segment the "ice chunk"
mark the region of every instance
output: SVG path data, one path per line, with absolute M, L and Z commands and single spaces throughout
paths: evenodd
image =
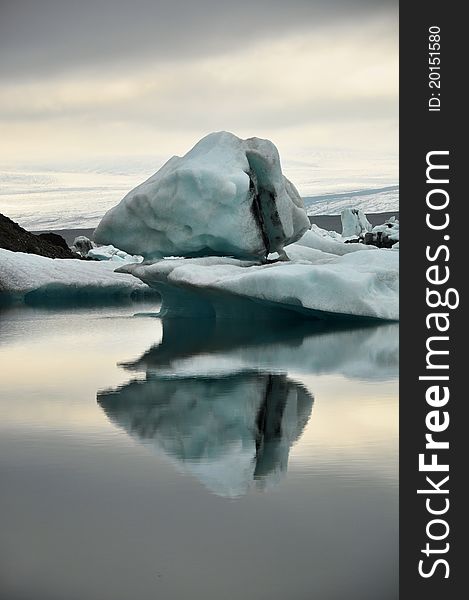
M 83 257 L 101 261 L 108 260 L 114 261 L 120 263 L 139 262 L 143 261 L 143 257 L 136 255 L 131 255 L 111 245 L 97 245 L 86 236 L 79 236 L 74 239 L 72 247 L 73 250 L 77 252 Z
M 399 263 L 398 253 L 376 248 L 373 252 L 362 250 L 339 256 L 326 255 L 322 252 L 315 252 L 309 256 L 302 256 L 297 260 L 261 265 L 228 258 L 213 258 L 162 260 L 152 264 L 125 265 L 117 270 L 123 273 L 131 273 L 160 292 L 163 299 L 162 314 L 185 316 L 201 316 L 217 318 L 290 318 L 296 315 L 320 318 L 368 318 L 397 320 L 399 313 L 398 307 Z
M 302 201 L 295 187 L 282 174 L 278 151 L 272 142 L 256 138 L 243 140 L 228 132 L 211 133 L 201 140 L 184 157 L 173 157 L 155 174 L 128 194 L 118 205 L 106 213 L 95 232 L 94 239 L 101 244 L 112 244 L 131 254 L 142 254 L 146 259 L 167 256 L 184 256 L 188 257 L 222 255 L 244 258 L 263 257 L 272 252 L 281 252 L 284 246 L 298 240 L 310 226 Z
M 88 252 L 92 249 L 94 244 L 88 237 L 84 236 L 77 236 L 74 240 L 71 248 L 82 256 L 87 256 Z
M 381 243 L 385 243 L 388 239 L 390 244 L 394 243 L 399 242 L 399 221 L 394 217 L 390 217 L 384 224 L 373 227 L 372 231 L 374 239 L 380 238 Z
M 111 245 L 104 245 L 102 246 L 97 246 L 89 250 L 86 256 L 97 260 L 110 260 L 121 264 L 124 263 L 133 263 L 142 262 L 143 258 L 142 256 L 135 255 L 131 255 Z
M 371 231 L 372 227 L 361 209 L 353 208 L 346 208 L 341 211 L 342 233 L 342 237 L 346 237 L 361 236 L 365 233 Z
M 344 241 L 342 237 L 338 232 L 334 231 L 327 230 L 320 227 L 316 224 L 312 223 L 311 228 L 311 230 L 318 234 L 320 236 L 327 239 L 330 238 L 334 240 L 342 242 Z
M 69 301 L 88 299 L 107 299 L 143 295 L 150 292 L 149 288 L 141 282 L 130 276 L 124 276 L 114 273 L 115 263 L 109 262 L 87 261 L 71 259 L 52 259 L 36 255 L 16 252 L 0 249 L 0 302 L 22 301 L 26 302 Z
M 296 243 L 286 248 L 286 252 L 289 257 L 292 253 L 292 249 L 297 246 L 301 246 L 340 256 L 359 251 L 370 250 L 374 250 L 375 246 L 369 246 L 359 243 L 350 243 L 346 244 L 342 239 L 340 240 L 331 235 L 324 235 L 330 233 L 314 225 L 311 230 L 306 232 Z

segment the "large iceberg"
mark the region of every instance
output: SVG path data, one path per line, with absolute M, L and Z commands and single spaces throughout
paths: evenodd
M 20 302 L 31 303 L 92 300 L 109 300 L 113 298 L 131 298 L 151 294 L 152 290 L 146 285 L 132 277 L 120 275 L 114 272 L 116 264 L 110 261 L 88 261 L 72 259 L 52 259 L 37 255 L 0 249 L 0 303 Z
M 173 157 L 152 177 L 129 193 L 120 203 L 105 215 L 95 233 L 96 242 L 116 245 L 126 252 L 145 257 L 142 264 L 127 264 L 116 271 L 133 275 L 159 292 L 163 300 L 161 315 L 173 316 L 246 319 L 279 317 L 340 318 L 398 320 L 398 255 L 359 243 L 347 244 L 340 235 L 310 225 L 301 200 L 295 188 L 282 174 L 278 152 L 270 141 L 257 138 L 242 140 L 227 132 L 209 134 L 183 157 Z M 361 211 L 350 210 L 345 216 L 352 233 L 368 231 L 371 227 Z
M 96 242 L 113 245 L 131 254 L 139 254 L 149 259 L 171 256 L 195 257 L 220 255 L 241 258 L 262 258 L 273 252 L 281 252 L 285 246 L 299 239 L 311 227 L 303 203 L 295 187 L 282 173 L 278 151 L 271 141 L 255 138 L 243 140 L 228 132 L 218 132 L 206 136 L 182 157 L 173 157 L 155 174 L 127 194 L 119 204 L 106 213 L 93 235 Z

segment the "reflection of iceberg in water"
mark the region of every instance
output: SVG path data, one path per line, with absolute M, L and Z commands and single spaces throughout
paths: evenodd
M 253 484 L 263 487 L 275 481 L 286 472 L 290 447 L 300 436 L 310 416 L 313 398 L 302 385 L 291 380 L 284 374 L 290 371 L 307 375 L 328 373 L 374 381 L 396 379 L 398 372 L 398 326 L 393 324 L 355 328 L 331 328 L 321 323 L 257 323 L 254 330 L 250 324 L 170 319 L 163 322 L 163 339 L 134 362 L 122 364 L 127 370 L 146 372 L 146 379 L 132 381 L 117 390 L 98 393 L 98 400 L 109 419 L 131 435 L 162 450 L 219 495 L 234 497 L 244 494 Z
M 311 412 L 313 398 L 303 386 L 290 380 L 284 375 L 253 372 L 244 372 L 220 377 L 163 378 L 152 376 L 143 381 L 133 381 L 117 390 L 98 394 L 98 401 L 111 421 L 142 441 L 151 443 L 182 463 L 187 471 L 191 472 L 214 492 L 224 496 L 238 496 L 244 494 L 255 480 L 263 486 L 286 472 L 290 447 L 301 434 Z
M 122 365 L 130 370 L 150 372 L 160 375 L 177 374 L 189 375 L 226 374 L 244 370 L 258 370 L 270 372 L 295 372 L 309 375 L 329 373 L 340 374 L 346 377 L 373 381 L 396 379 L 398 375 L 399 337 L 399 324 L 389 324 L 356 327 L 350 326 L 335 327 L 319 322 L 289 322 L 279 321 L 275 324 L 256 322 L 255 327 L 250 323 L 209 320 L 168 319 L 164 321 L 163 337 L 160 343 L 152 347 L 136 361 Z

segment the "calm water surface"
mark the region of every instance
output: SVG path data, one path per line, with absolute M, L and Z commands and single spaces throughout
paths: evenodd
M 390 600 L 397 597 L 398 519 L 397 454 L 398 418 L 397 377 L 398 330 L 396 325 L 350 329 L 322 328 L 306 323 L 243 324 L 162 320 L 142 314 L 156 307 L 130 306 L 70 309 L 13 308 L 0 311 L 0 464 L 2 487 L 0 503 L 0 596 L 6 600 L 182 600 L 189 599 Z

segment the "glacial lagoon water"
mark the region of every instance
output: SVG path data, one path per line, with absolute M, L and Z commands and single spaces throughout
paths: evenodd
M 59 309 L 13 307 L 0 311 L 0 532 L 0 596 L 9 600 L 181 600 L 190 599 L 389 600 L 397 598 L 398 558 L 398 363 L 398 325 L 341 328 L 302 322 L 243 323 L 160 319 L 145 314 L 156 310 L 154 305 L 133 304 L 124 306 Z

